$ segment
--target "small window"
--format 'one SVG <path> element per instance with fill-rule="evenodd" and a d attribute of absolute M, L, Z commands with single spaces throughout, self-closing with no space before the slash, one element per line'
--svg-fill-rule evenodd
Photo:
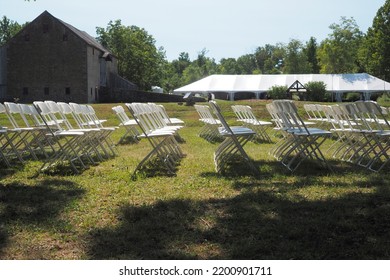
<path fill-rule="evenodd" d="M 63 41 L 68 41 L 68 34 L 63 34 Z"/>
<path fill-rule="evenodd" d="M 43 27 L 43 33 L 48 33 L 49 29 L 49 24 L 43 24 L 42 29 Z"/>
<path fill-rule="evenodd" d="M 45 87 L 44 90 L 44 95 L 49 95 L 49 87 Z"/>
<path fill-rule="evenodd" d="M 23 95 L 28 95 L 28 90 L 29 92 L 28 87 L 24 87 L 23 90 Z"/>
<path fill-rule="evenodd" d="M 26 41 L 30 41 L 30 35 L 29 34 L 25 34 L 24 37 L 25 42 Z"/>
<path fill-rule="evenodd" d="M 65 93 L 66 95 L 70 95 L 71 91 L 70 87 L 66 87 L 65 89 Z"/>

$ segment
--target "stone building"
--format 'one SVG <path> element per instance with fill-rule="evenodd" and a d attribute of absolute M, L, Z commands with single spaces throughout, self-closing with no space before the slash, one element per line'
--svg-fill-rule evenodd
<path fill-rule="evenodd" d="M 118 76 L 117 58 L 91 36 L 84 32 L 52 16 L 49 12 L 45 11 L 25 27 L 4 46 L 0 53 L 2 58 L 0 79 L 3 98 L 16 99 L 20 102 L 26 103 L 38 100 L 47 100 L 82 103 L 95 103 L 102 99 L 102 94 L 110 92 L 109 88 L 120 82 L 121 86 L 135 89 L 135 85 Z"/>

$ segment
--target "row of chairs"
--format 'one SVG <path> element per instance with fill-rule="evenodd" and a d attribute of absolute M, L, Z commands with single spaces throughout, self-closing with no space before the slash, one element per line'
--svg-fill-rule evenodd
<path fill-rule="evenodd" d="M 318 107 L 322 114 L 326 116 L 327 122 L 331 124 L 331 130 L 337 137 L 337 141 L 331 147 L 333 150 L 332 157 L 340 159 L 361 166 L 376 172 L 382 170 L 389 160 L 388 152 L 390 147 L 390 125 L 386 118 L 384 109 L 373 101 L 358 101 L 354 103 L 343 103 L 335 105 L 323 105 Z"/>
<path fill-rule="evenodd" d="M 178 132 L 182 127 L 182 121 L 178 119 L 172 119 L 168 117 L 165 110 L 162 110 L 162 107 L 153 103 L 126 103 L 125 105 L 136 123 L 140 131 L 137 135 L 137 139 L 146 138 L 150 144 L 152 149 L 140 162 L 133 173 L 132 178 L 134 179 L 139 171 L 148 165 L 156 162 L 165 166 L 165 172 L 171 175 L 176 175 L 176 167 L 180 160 L 185 156 L 180 147 L 177 139 L 182 139 Z"/>
<path fill-rule="evenodd" d="M 320 148 L 324 141 L 331 136 L 332 132 L 316 127 L 309 127 L 299 114 L 294 102 L 290 100 L 275 100 L 271 103 L 267 104 L 267 109 L 276 125 L 283 135 L 282 139 L 270 150 L 270 154 L 290 170 L 295 171 L 305 159 L 309 158 L 312 159 L 317 160 L 330 170 L 333 170 L 327 162 Z"/>
<path fill-rule="evenodd" d="M 251 107 L 250 106 L 242 105 L 232 105 L 231 107 L 233 110 L 236 116 L 238 121 L 242 122 L 245 125 L 249 127 L 254 131 L 256 132 L 255 137 L 255 139 L 259 140 L 259 141 L 271 143 L 272 141 L 270 137 L 267 132 L 267 128 L 271 126 L 274 123 L 267 121 L 259 120 L 254 114 Z"/>
<path fill-rule="evenodd" d="M 250 128 L 242 126 L 229 126 L 224 117 L 218 104 L 213 100 L 209 102 L 209 106 L 205 105 L 194 105 L 195 108 L 199 116 L 199 120 L 204 124 L 199 133 L 199 136 L 209 141 L 213 142 L 221 138 L 222 141 L 215 150 L 214 155 L 214 162 L 216 171 L 220 173 L 224 173 L 232 162 L 236 162 L 238 160 L 245 162 L 252 172 L 252 173 L 257 175 L 259 171 L 254 165 L 252 161 L 243 148 L 246 143 L 255 138 L 256 132 Z"/>
<path fill-rule="evenodd" d="M 237 118 L 237 121 L 242 123 L 245 126 L 253 130 L 255 133 L 254 137 L 251 139 L 263 142 L 273 142 L 268 134 L 267 129 L 274 123 L 257 119 L 252 110 L 251 106 L 239 105 L 232 105 L 231 107 Z M 216 140 L 220 139 L 219 129 L 222 125 L 221 121 L 213 115 L 211 111 L 209 106 L 205 105 L 194 105 L 195 108 L 199 116 L 199 120 L 204 123 L 204 125 L 199 132 L 199 136 L 204 138 L 207 140 L 212 142 Z"/>
<path fill-rule="evenodd" d="M 1 158 L 7 166 L 12 167 L 12 161 L 16 159 L 23 163 L 27 157 L 32 157 L 33 159 L 44 158 L 44 163 L 38 171 L 38 173 L 59 165 L 69 164 L 72 169 L 75 173 L 79 173 L 90 166 L 107 159 L 116 155 L 115 146 L 110 137 L 117 127 L 103 127 L 104 120 L 100 120 L 97 116 L 92 106 L 88 105 L 82 105 L 75 103 L 68 103 L 49 101 L 35 101 L 32 105 L 7 102 L 0 104 L 0 113 L 6 115 L 12 127 L 1 127 Z"/>
<path fill-rule="evenodd" d="M 200 120 L 203 124 L 203 125 L 198 134 L 198 136 L 199 136 L 207 140 L 207 141 L 214 142 L 222 138 L 219 132 L 219 129 L 222 125 L 221 121 L 213 115 L 211 110 L 209 106 L 205 105 L 201 105 L 195 104 L 194 107 L 196 110 L 199 116 L 199 122 Z"/>

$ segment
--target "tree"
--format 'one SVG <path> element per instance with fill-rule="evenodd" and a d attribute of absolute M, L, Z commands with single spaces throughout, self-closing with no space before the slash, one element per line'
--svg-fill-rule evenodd
<path fill-rule="evenodd" d="M 329 27 L 333 32 L 321 44 L 318 51 L 318 56 L 320 67 L 320 73 L 354 73 L 359 70 L 357 54 L 363 35 L 358 26 L 353 18 L 341 17 L 341 24 L 333 24 Z"/>
<path fill-rule="evenodd" d="M 247 55 L 240 56 L 237 60 L 237 64 L 240 70 L 240 74 L 253 74 L 257 73 L 257 74 L 261 73 L 256 66 L 256 59 L 254 54 L 245 54 Z"/>
<path fill-rule="evenodd" d="M 313 37 L 311 37 L 304 48 L 304 50 L 303 50 L 306 56 L 307 60 L 307 61 L 309 64 L 310 73 L 317 74 L 320 72 L 320 68 L 318 64 L 317 53 L 318 46 L 317 45 L 316 39 Z"/>
<path fill-rule="evenodd" d="M 266 74 L 279 73 L 283 73 L 283 66 L 278 68 L 274 66 L 278 65 L 279 61 L 283 61 L 286 54 L 286 49 L 282 44 L 272 45 L 267 44 L 263 47 L 258 47 L 255 52 L 255 57 L 258 70 L 262 73 Z"/>
<path fill-rule="evenodd" d="M 390 23 L 389 25 L 390 17 L 390 0 L 386 0 L 385 4 L 381 7 L 379 9 L 373 21 L 373 25 L 369 28 L 359 51 L 359 60 L 367 72 L 373 75 L 381 78 L 387 81 L 390 81 Z"/>
<path fill-rule="evenodd" d="M 299 40 L 293 39 L 289 42 L 289 43 L 286 48 L 286 54 L 284 60 L 285 65 L 284 70 L 285 73 L 294 74 L 310 73 L 310 68 L 309 63 L 305 54 L 303 51 L 303 44 Z"/>
<path fill-rule="evenodd" d="M 0 46 L 4 45 L 4 44 L 23 28 L 23 26 L 14 21 L 13 21 L 9 19 L 5 16 L 4 15 L 0 22 Z"/>
<path fill-rule="evenodd" d="M 240 69 L 237 63 L 236 59 L 232 58 L 224 58 L 220 60 L 220 63 L 218 69 L 218 73 L 223 74 L 240 74 Z"/>
<path fill-rule="evenodd" d="M 191 62 L 189 58 L 189 54 L 187 52 L 183 52 L 181 53 L 180 53 L 179 57 L 177 60 L 173 60 L 171 63 L 174 68 L 176 73 L 180 75 L 182 75 L 182 74 L 187 67 L 191 64 Z"/>
<path fill-rule="evenodd" d="M 161 48 L 157 49 L 155 45 L 155 39 L 142 28 L 135 26 L 123 26 L 120 20 L 114 21 L 116 22 L 110 21 L 106 29 L 99 27 L 96 28 L 99 43 L 111 50 L 118 58 L 118 71 L 121 76 L 138 85 L 140 89 L 149 90 L 154 85 L 161 85 L 163 77 L 163 72 L 165 57 L 165 51 Z"/>

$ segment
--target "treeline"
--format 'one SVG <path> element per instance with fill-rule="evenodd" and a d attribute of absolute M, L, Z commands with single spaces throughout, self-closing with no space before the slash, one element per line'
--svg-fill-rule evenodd
<path fill-rule="evenodd" d="M 118 69 L 121 76 L 135 83 L 141 90 L 150 90 L 152 86 L 161 86 L 165 92 L 170 92 L 174 89 L 198 80 L 212 74 L 278 74 L 331 73 L 335 74 L 346 73 L 358 73 L 365 72 L 390 82 L 390 0 L 386 0 L 385 4 L 379 9 L 370 28 L 364 34 L 360 29 L 354 18 L 341 17 L 340 21 L 329 26 L 331 32 L 325 40 L 319 42 L 312 36 L 306 43 L 292 38 L 288 43 L 268 44 L 258 47 L 252 54 L 245 54 L 237 58 L 224 58 L 217 62 L 207 55 L 207 49 L 200 50 L 195 60 L 190 60 L 188 52 L 182 52 L 176 60 L 167 61 L 164 48 L 156 46 L 156 41 L 145 29 L 135 26 L 123 26 L 120 20 L 110 21 L 106 27 L 97 27 L 97 40 L 104 46 L 111 50 L 119 59 Z M 4 17 L 0 23 L 0 44 L 4 43 L 23 26 Z"/>

